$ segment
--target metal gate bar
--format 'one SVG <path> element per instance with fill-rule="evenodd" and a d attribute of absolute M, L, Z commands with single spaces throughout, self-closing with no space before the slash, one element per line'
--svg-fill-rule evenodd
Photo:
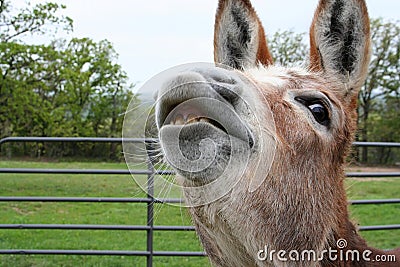
<path fill-rule="evenodd" d="M 15 230 L 63 230 L 118 231 L 146 231 L 147 237 L 147 251 L 142 251 L 76 250 L 0 250 L 0 254 L 25 255 L 75 255 L 98 256 L 141 256 L 146 257 L 147 267 L 153 266 L 153 257 L 158 256 L 162 256 L 201 257 L 207 255 L 203 252 L 183 251 L 153 251 L 153 239 L 154 231 L 193 231 L 196 229 L 192 226 L 160 226 L 154 225 L 153 215 L 154 211 L 154 204 L 161 203 L 181 203 L 182 199 L 157 199 L 153 198 L 154 186 L 154 175 L 167 175 L 175 173 L 169 170 L 155 171 L 149 163 L 146 170 L 113 170 L 83 169 L 58 169 L 0 168 L 0 173 L 39 174 L 82 174 L 121 175 L 128 175 L 132 174 L 147 175 L 148 179 L 148 186 L 146 194 L 147 198 L 115 198 L 107 197 L 103 198 L 89 197 L 6 197 L 0 196 L 0 202 L 64 202 L 97 203 L 139 203 L 147 205 L 147 221 L 146 225 L 97 225 L 43 224 L 0 224 L 0 229 Z M 115 138 L 100 138 L 36 137 L 9 137 L 0 140 L 0 149 L 2 144 L 10 142 L 92 142 L 115 143 L 127 142 L 140 143 L 148 142 L 152 143 L 158 141 L 154 139 L 130 138 L 129 139 Z M 400 173 L 395 172 L 373 173 L 375 172 L 363 173 L 354 172 L 345 174 L 348 177 L 358 178 L 365 177 L 400 177 Z M 381 200 L 353 200 L 348 202 L 353 205 L 382 204 L 400 204 L 400 199 L 383 199 Z M 364 142 L 356 142 L 352 144 L 356 146 L 387 147 L 400 147 L 400 143 Z M 383 225 L 379 226 L 360 226 L 360 231 L 385 230 L 391 230 L 400 229 L 400 225 Z"/>

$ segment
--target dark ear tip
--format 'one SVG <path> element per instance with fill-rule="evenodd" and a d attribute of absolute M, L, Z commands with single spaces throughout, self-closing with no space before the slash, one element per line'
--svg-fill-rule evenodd
<path fill-rule="evenodd" d="M 272 60 L 266 43 L 264 30 L 258 17 L 249 0 L 220 0 L 217 11 L 214 38 L 214 58 L 215 62 L 225 64 L 237 69 L 243 70 L 245 68 L 257 65 L 260 61 L 263 64 L 270 64 Z"/>
<path fill-rule="evenodd" d="M 310 54 L 310 69 L 317 71 L 323 71 L 335 75 L 341 81 L 350 87 L 358 89 L 361 85 L 368 69 L 370 46 L 370 38 L 369 19 L 366 5 L 364 0 L 321 0 L 314 17 L 310 32 L 311 49 Z"/>

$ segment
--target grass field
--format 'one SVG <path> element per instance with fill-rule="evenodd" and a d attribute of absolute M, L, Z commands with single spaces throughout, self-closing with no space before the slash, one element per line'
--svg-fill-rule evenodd
<path fill-rule="evenodd" d="M 0 202 L 0 224 L 63 224 L 146 225 L 146 206 L 142 204 L 70 203 L 36 203 Z M 69 197 L 144 197 L 144 194 L 129 175 L 82 175 L 0 174 L 0 196 L 46 196 Z M 39 249 L 84 250 L 146 250 L 146 231 L 71 231 L 49 230 L 0 230 L 0 249 Z M 2 255 L 0 259 L 0 266 L 145 266 L 145 257 L 135 257 L 53 256 L 22 256 Z M 350 199 L 367 199 L 400 198 L 400 179 L 362 180 L 353 179 L 347 182 Z M 400 224 L 400 205 L 351 206 L 352 215 L 360 225 Z M 155 232 L 154 249 L 158 251 L 201 251 L 201 247 L 194 232 Z M 126 169 L 125 164 L 107 163 L 0 161 L 0 168 L 39 168 Z M 185 209 L 166 205 L 156 204 L 155 225 L 190 225 L 190 220 Z M 400 245 L 400 230 L 393 231 L 375 231 L 362 233 L 371 245 L 383 248 L 391 248 Z M 206 258 L 155 257 L 154 266 L 209 266 Z"/>

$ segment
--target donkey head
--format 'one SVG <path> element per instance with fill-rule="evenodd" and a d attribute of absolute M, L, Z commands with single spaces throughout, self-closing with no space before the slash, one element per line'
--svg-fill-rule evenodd
<path fill-rule="evenodd" d="M 366 75 L 370 54 L 369 20 L 364 0 L 321 0 L 315 14 L 310 33 L 311 47 L 309 65 L 304 68 L 275 66 L 268 49 L 263 27 L 249 0 L 220 0 L 216 17 L 214 45 L 214 55 L 216 66 L 212 68 L 197 68 L 180 73 L 168 81 L 158 93 L 158 103 L 156 107 L 156 119 L 163 151 L 168 161 L 180 177 L 195 225 L 206 250 L 214 264 L 224 266 L 253 266 L 257 264 L 257 251 L 266 245 L 275 250 L 312 249 L 319 251 L 331 244 L 347 231 L 342 225 L 347 224 L 346 196 L 343 187 L 343 163 L 355 131 L 357 95 Z"/>

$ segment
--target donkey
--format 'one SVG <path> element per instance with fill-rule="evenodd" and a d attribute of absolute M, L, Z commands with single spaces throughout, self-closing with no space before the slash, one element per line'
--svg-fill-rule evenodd
<path fill-rule="evenodd" d="M 158 92 L 155 112 L 161 146 L 167 160 L 176 171 L 198 235 L 212 264 L 218 266 L 400 266 L 400 250 L 382 251 L 368 247 L 350 219 L 344 185 L 345 176 L 344 167 L 356 127 L 357 96 L 366 76 L 370 57 L 370 33 L 368 13 L 364 0 L 320 0 L 311 26 L 309 67 L 285 67 L 274 65 L 267 44 L 263 27 L 249 0 L 220 0 L 216 16 L 214 43 L 215 66 L 211 68 L 202 67 L 180 72 L 166 82 Z M 380 262 L 391 255 L 398 257 L 396 262 Z"/>

